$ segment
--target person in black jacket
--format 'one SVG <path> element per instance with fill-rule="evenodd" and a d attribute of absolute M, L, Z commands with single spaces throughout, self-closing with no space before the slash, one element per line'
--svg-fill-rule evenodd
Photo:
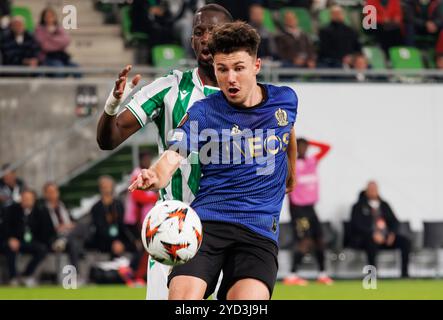
<path fill-rule="evenodd" d="M 11 170 L 9 167 L 9 164 L 4 164 L 1 169 L 4 170 L 4 174 L 0 181 L 0 207 L 6 207 L 16 202 L 20 202 L 20 196 L 21 192 L 25 189 L 25 183 L 21 179 L 17 177 L 15 170 Z"/>
<path fill-rule="evenodd" d="M 45 239 L 47 231 L 44 226 L 44 221 L 42 213 L 35 205 L 36 196 L 34 192 L 30 190 L 24 190 L 21 194 L 21 202 L 13 204 L 7 208 L 4 219 L 5 241 L 3 244 L 4 251 L 7 259 L 9 271 L 10 285 L 16 285 L 19 283 L 18 274 L 16 266 L 17 253 L 27 253 L 32 255 L 32 259 L 28 264 L 22 276 L 23 283 L 27 286 L 33 286 L 37 283 L 34 274 L 36 269 L 46 256 L 47 250 L 45 243 Z"/>
<path fill-rule="evenodd" d="M 351 225 L 352 243 L 354 247 L 365 250 L 367 255 L 369 264 L 376 267 L 376 257 L 378 249 L 400 249 L 402 258 L 401 273 L 402 277 L 408 277 L 408 267 L 410 248 L 410 240 L 398 233 L 399 222 L 388 203 L 379 196 L 378 187 L 376 182 L 372 181 L 367 184 L 366 190 L 361 192 L 358 201 L 352 208 Z"/>
<path fill-rule="evenodd" d="M 40 207 L 42 211 L 42 224 L 45 229 L 45 238 L 43 239 L 48 248 L 54 252 L 66 252 L 69 256 L 70 262 L 78 271 L 80 255 L 83 247 L 83 243 L 86 237 L 86 232 L 83 225 L 74 222 L 64 204 L 60 199 L 59 187 L 53 182 L 47 182 L 43 187 L 43 194 L 44 198 L 40 201 Z"/>
<path fill-rule="evenodd" d="M 38 44 L 32 35 L 25 30 L 25 25 L 23 17 L 19 16 L 16 16 L 12 18 L 9 32 L 5 33 L 1 44 L 2 64 L 5 65 L 28 66 L 33 67 L 37 67 L 39 63 L 38 59 L 39 49 Z"/>
<path fill-rule="evenodd" d="M 344 15 L 343 10 L 339 5 L 335 5 L 330 8 L 331 18 L 331 23 L 327 26 L 321 29 L 319 33 L 319 57 L 318 66 L 326 68 L 340 68 L 344 66 L 349 66 L 351 63 L 353 54 L 361 52 L 361 45 L 358 38 L 358 34 L 344 23 Z"/>
<path fill-rule="evenodd" d="M 95 232 L 93 243 L 93 247 L 97 248 L 100 252 L 110 253 L 112 258 L 118 257 L 122 256 L 125 252 L 135 250 L 135 240 L 130 231 L 124 223 L 124 207 L 121 201 L 114 196 L 114 180 L 108 176 L 101 176 L 99 179 L 99 186 L 101 198 L 91 209 L 92 219 Z"/>

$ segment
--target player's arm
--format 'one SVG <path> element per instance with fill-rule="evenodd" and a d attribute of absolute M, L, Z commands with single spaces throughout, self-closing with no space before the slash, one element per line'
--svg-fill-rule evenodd
<path fill-rule="evenodd" d="M 179 167 L 181 162 L 184 158 L 178 152 L 171 150 L 166 150 L 155 164 L 148 169 L 143 169 L 134 182 L 129 186 L 128 190 L 132 192 L 137 189 L 146 190 L 158 190 L 166 187 L 171 179 L 173 174 Z"/>
<path fill-rule="evenodd" d="M 97 141 L 100 148 L 104 150 L 111 150 L 115 148 L 140 129 L 142 127 L 134 115 L 127 109 L 118 115 L 117 114 L 119 110 L 121 102 L 125 100 L 133 88 L 137 85 L 140 80 L 141 76 L 137 75 L 133 78 L 130 84 L 126 85 L 128 74 L 132 67 L 133 66 L 127 65 L 121 72 L 115 83 L 114 89 L 107 99 L 105 106 L 104 111 L 99 120 L 97 128 Z"/>
<path fill-rule="evenodd" d="M 297 150 L 297 144 L 295 131 L 295 127 L 292 127 L 290 134 L 289 143 L 287 151 L 288 157 L 288 176 L 286 184 L 286 193 L 290 193 L 294 188 L 296 184 L 296 172 Z"/>
<path fill-rule="evenodd" d="M 325 143 L 311 140 L 308 141 L 309 146 L 319 147 L 319 151 L 315 154 L 315 159 L 316 157 L 317 161 L 321 160 L 330 150 L 330 145 Z"/>

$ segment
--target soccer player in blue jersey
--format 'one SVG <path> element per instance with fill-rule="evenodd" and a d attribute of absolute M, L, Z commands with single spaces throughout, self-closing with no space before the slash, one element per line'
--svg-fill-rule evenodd
<path fill-rule="evenodd" d="M 258 33 L 246 23 L 236 22 L 223 25 L 215 30 L 209 43 L 209 48 L 214 59 L 215 74 L 221 91 L 195 103 L 187 112 L 175 131 L 169 137 L 169 148 L 151 168 L 143 170 L 135 182 L 130 185 L 129 190 L 142 189 L 158 189 L 166 186 L 182 161 L 198 154 L 202 172 L 199 191 L 191 205 L 202 220 L 204 234 L 201 247 L 194 258 L 186 264 L 174 267 L 169 277 L 169 299 L 200 299 L 208 297 L 214 290 L 219 274 L 223 270 L 223 278 L 218 294 L 218 299 L 269 299 L 272 295 L 278 268 L 277 256 L 278 248 L 279 216 L 286 188 L 287 176 L 292 176 L 295 165 L 288 162 L 288 150 L 291 139 L 295 139 L 294 124 L 297 112 L 298 98 L 291 88 L 257 83 L 256 77 L 262 64 L 256 53 L 260 40 Z"/>

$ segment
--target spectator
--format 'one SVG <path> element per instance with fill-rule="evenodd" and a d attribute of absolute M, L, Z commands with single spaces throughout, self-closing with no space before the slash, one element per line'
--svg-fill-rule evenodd
<path fill-rule="evenodd" d="M 356 80 L 360 82 L 363 82 L 368 80 L 366 75 L 363 73 L 370 68 L 369 67 L 367 59 L 364 54 L 358 53 L 353 56 L 353 57 L 351 66 L 353 70 L 359 71 L 355 76 L 354 80 Z"/>
<path fill-rule="evenodd" d="M 375 29 L 377 40 L 387 55 L 390 47 L 402 45 L 404 43 L 401 29 L 403 26 L 403 14 L 400 0 L 367 0 L 365 4 L 374 6 L 376 9 L 377 29 Z"/>
<path fill-rule="evenodd" d="M 264 8 L 260 4 L 254 3 L 249 8 L 249 24 L 253 26 L 257 31 L 260 35 L 261 41 L 259 46 L 257 55 L 261 58 L 273 58 L 275 55 L 275 50 L 274 35 L 264 27 Z"/>
<path fill-rule="evenodd" d="M 334 282 L 325 272 L 324 257 L 324 243 L 322 229 L 320 222 L 315 211 L 314 206 L 318 200 L 318 179 L 317 168 L 319 161 L 330 151 L 330 146 L 324 143 L 311 141 L 301 138 L 297 139 L 297 146 L 298 156 L 296 166 L 297 185 L 290 194 L 290 204 L 291 222 L 293 227 L 294 239 L 293 257 L 291 270 L 291 274 L 284 279 L 284 284 L 291 285 L 307 285 L 307 281 L 297 275 L 297 270 L 298 266 L 302 261 L 304 255 L 313 248 L 315 249 L 315 255 L 319 265 L 320 272 L 317 279 L 319 283 L 330 285 Z M 308 156 L 307 151 L 310 146 L 321 148 L 316 154 Z"/>
<path fill-rule="evenodd" d="M 331 23 L 327 26 L 321 29 L 319 35 L 319 59 L 318 63 L 319 67 L 332 68 L 339 68 L 351 64 L 352 56 L 353 54 L 361 52 L 361 45 L 358 38 L 358 34 L 351 28 L 344 24 L 344 15 L 343 10 L 339 5 L 335 5 L 330 8 L 331 18 Z"/>
<path fill-rule="evenodd" d="M 124 218 L 124 208 L 122 202 L 114 197 L 114 180 L 109 176 L 101 176 L 98 181 L 101 198 L 91 209 L 92 219 L 95 230 L 94 247 L 103 252 L 110 253 L 111 257 L 113 258 L 122 256 L 127 250 L 133 249 L 132 235 L 125 225 L 123 220 Z"/>
<path fill-rule="evenodd" d="M 235 20 L 248 21 L 249 17 L 249 7 L 254 3 L 259 3 L 262 1 L 253 0 L 255 1 L 249 0 L 240 0 L 242 1 L 234 0 L 216 0 L 211 2 L 218 4 L 227 9 L 228 13 L 229 11 L 234 19 Z"/>
<path fill-rule="evenodd" d="M 181 7 L 180 11 L 177 15 L 173 16 L 171 12 L 167 1 L 155 0 L 151 1 L 141 0 L 134 0 L 131 6 L 130 12 L 132 24 L 132 32 L 137 32 L 146 33 L 148 36 L 148 41 L 147 45 L 149 49 L 148 52 L 156 45 L 165 44 L 176 43 L 173 26 L 176 20 L 180 19 L 184 13 L 186 8 L 185 4 Z M 150 63 L 151 58 L 149 58 Z"/>
<path fill-rule="evenodd" d="M 125 206 L 125 216 L 124 220 L 125 224 L 129 225 L 133 228 L 137 230 L 136 235 L 138 236 L 141 229 L 144 218 L 149 211 L 154 206 L 158 199 L 158 194 L 152 191 L 135 190 L 135 191 L 127 194 Z M 131 181 L 135 180 L 142 169 L 148 169 L 151 165 L 152 155 L 148 152 L 141 152 L 139 156 L 139 161 L 140 167 L 135 168 L 131 174 Z"/>
<path fill-rule="evenodd" d="M 5 215 L 4 228 L 6 232 L 6 243 L 3 245 L 8 264 L 9 272 L 10 285 L 15 286 L 21 282 L 27 286 L 31 287 L 37 285 L 37 280 L 35 274 L 36 269 L 46 256 L 47 250 L 45 244 L 41 240 L 44 236 L 44 228 L 42 224 L 42 213 L 35 205 L 36 196 L 34 192 L 29 190 L 24 190 L 21 194 L 21 202 L 12 205 L 8 207 Z M 18 274 L 16 266 L 17 253 L 27 253 L 32 255 L 32 259 L 28 264 L 22 278 L 18 279 Z"/>
<path fill-rule="evenodd" d="M 38 58 L 39 50 L 38 44 L 32 35 L 26 31 L 23 17 L 19 16 L 16 16 L 11 19 L 10 30 L 5 34 L 1 45 L 2 63 L 5 65 L 27 66 L 34 67 L 38 66 L 39 62 Z"/>
<path fill-rule="evenodd" d="M 0 0 L 0 33 L 4 30 L 9 27 L 11 10 L 11 1 L 9 0 Z"/>
<path fill-rule="evenodd" d="M 58 67 L 73 67 L 78 66 L 71 62 L 71 56 L 65 51 L 70 43 L 70 37 L 58 23 L 56 13 L 52 8 L 47 8 L 42 11 L 40 23 L 36 29 L 35 34 L 36 41 L 39 43 L 41 49 L 39 57 L 40 62 L 42 65 Z"/>
<path fill-rule="evenodd" d="M 289 7 L 297 7 L 304 8 L 308 10 L 311 10 L 315 1 L 316 2 L 318 1 L 310 0 L 286 0 L 285 2 L 285 6 Z"/>
<path fill-rule="evenodd" d="M 398 229 L 399 223 L 389 204 L 380 197 L 377 184 L 373 181 L 370 181 L 365 190 L 360 193 L 358 201 L 352 208 L 351 223 L 351 233 L 353 241 L 352 246 L 365 250 L 370 265 L 376 266 L 376 256 L 379 249 L 389 249 L 400 248 L 402 259 L 401 274 L 402 277 L 408 277 L 408 267 L 410 248 L 410 241 L 405 237 L 397 233 Z"/>
<path fill-rule="evenodd" d="M 416 42 L 416 36 L 419 35 L 431 36 L 436 39 L 438 36 L 439 32 L 443 27 L 443 2 L 440 0 L 405 0 L 404 8 L 406 28 L 406 35 L 407 45 L 414 46 Z"/>
<path fill-rule="evenodd" d="M 54 182 L 47 182 L 43 188 L 43 192 L 44 198 L 41 204 L 44 222 L 42 222 L 46 229 L 44 242 L 48 247 L 51 250 L 55 252 L 67 252 L 69 256 L 71 265 L 73 265 L 78 271 L 80 254 L 83 246 L 83 241 L 85 237 L 84 233 L 82 234 L 81 226 L 74 223 L 69 213 L 64 204 L 60 199 L 60 195 L 58 187 Z"/>
<path fill-rule="evenodd" d="M 20 202 L 21 198 L 21 193 L 24 189 L 25 186 L 23 181 L 19 178 L 17 178 L 15 170 L 9 170 L 9 164 L 5 164 L 2 168 L 4 171 L 4 176 L 0 180 L 0 207 L 6 207 L 10 205 L 14 202 Z"/>
<path fill-rule="evenodd" d="M 315 68 L 316 64 L 316 55 L 314 46 L 308 35 L 301 30 L 298 26 L 298 21 L 297 17 L 293 11 L 287 10 L 284 15 L 284 24 L 282 32 L 276 38 L 276 45 L 279 58 L 282 60 L 284 65 L 290 67 Z"/>
<path fill-rule="evenodd" d="M 435 60 L 436 68 L 438 69 L 443 70 L 443 53 L 440 53 L 436 55 L 436 62 Z"/>
<path fill-rule="evenodd" d="M 435 50 L 436 54 L 436 55 L 443 54 L 443 31 L 440 31 L 436 46 Z"/>

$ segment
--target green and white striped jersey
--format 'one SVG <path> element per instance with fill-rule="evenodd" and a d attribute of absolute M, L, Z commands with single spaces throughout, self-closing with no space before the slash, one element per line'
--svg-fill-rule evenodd
<path fill-rule="evenodd" d="M 166 140 L 168 132 L 176 128 L 189 107 L 195 102 L 202 99 L 210 94 L 217 92 L 220 89 L 210 86 L 204 86 L 198 74 L 198 68 L 182 72 L 178 70 L 173 70 L 168 74 L 141 88 L 132 98 L 126 106 L 134 115 L 140 123 L 142 127 L 153 120 L 159 132 L 158 141 L 159 154 L 163 153 L 167 145 Z M 171 181 L 167 187 L 159 192 L 163 200 L 171 200 L 173 199 L 191 203 L 195 195 L 198 190 L 201 172 L 198 164 L 186 164 L 181 166 L 174 174 Z"/>

